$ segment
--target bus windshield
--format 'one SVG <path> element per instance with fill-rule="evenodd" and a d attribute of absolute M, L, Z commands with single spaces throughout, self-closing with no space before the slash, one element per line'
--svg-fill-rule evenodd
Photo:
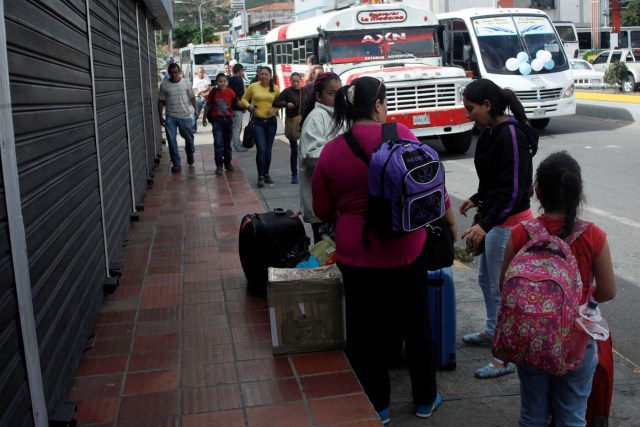
<path fill-rule="evenodd" d="M 506 64 L 508 59 L 518 57 L 518 53 L 523 52 L 527 54 L 529 63 L 537 57 L 537 53 L 541 50 L 550 52 L 553 62 L 552 67 L 548 68 L 547 64 L 538 71 L 532 70 L 531 73 L 549 73 L 568 70 L 569 68 L 562 45 L 557 36 L 550 21 L 546 17 L 536 16 L 517 16 L 502 16 L 478 18 L 472 21 L 477 38 L 481 56 L 487 72 L 498 74 L 518 74 L 519 70 L 512 71 L 508 70 Z"/>
<path fill-rule="evenodd" d="M 383 32 L 379 30 L 358 31 L 345 33 L 330 33 L 327 37 L 331 63 L 365 62 L 364 61 L 396 59 L 438 57 L 437 37 L 434 28 L 402 28 L 394 31 Z"/>
<path fill-rule="evenodd" d="M 225 59 L 224 58 L 224 53 L 199 53 L 194 55 L 194 65 L 218 65 L 224 63 Z"/>
<path fill-rule="evenodd" d="M 238 42 L 236 45 L 236 54 L 239 62 L 243 64 L 257 64 L 265 62 L 266 59 L 265 54 L 266 52 L 264 44 L 255 44 L 256 42 L 247 40 L 249 41 L 242 43 Z"/>

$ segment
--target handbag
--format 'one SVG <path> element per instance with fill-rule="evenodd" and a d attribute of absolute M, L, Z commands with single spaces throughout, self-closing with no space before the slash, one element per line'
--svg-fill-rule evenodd
<path fill-rule="evenodd" d="M 285 135 L 287 139 L 292 140 L 300 140 L 301 130 L 300 124 L 301 118 L 301 114 L 292 118 L 285 118 Z"/>
<path fill-rule="evenodd" d="M 245 127 L 243 135 L 242 144 L 243 147 L 248 149 L 254 147 L 255 143 L 255 119 L 254 121 L 255 116 L 251 115 L 249 122 Z"/>
<path fill-rule="evenodd" d="M 304 89 L 300 89 L 300 98 L 298 115 L 292 118 L 285 118 L 285 136 L 290 140 L 299 140 L 301 133 L 301 128 L 300 124 L 302 116 L 301 115 L 302 91 Z"/>
<path fill-rule="evenodd" d="M 427 270 L 434 271 L 453 265 L 455 255 L 453 241 L 450 229 L 442 217 L 426 225 L 427 232 L 427 236 L 424 247 L 423 252 L 426 262 Z"/>

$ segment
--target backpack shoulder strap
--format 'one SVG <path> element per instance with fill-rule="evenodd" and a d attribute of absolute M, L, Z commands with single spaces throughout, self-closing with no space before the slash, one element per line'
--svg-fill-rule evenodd
<path fill-rule="evenodd" d="M 357 140 L 353 134 L 351 129 L 343 134 L 347 144 L 356 157 L 360 159 L 369 167 L 370 160 L 367 156 L 362 146 Z"/>
<path fill-rule="evenodd" d="M 390 121 L 392 122 L 383 123 L 381 127 L 382 135 L 382 142 L 393 141 L 398 141 L 399 139 L 397 129 L 397 125 L 395 121 Z"/>
<path fill-rule="evenodd" d="M 521 223 L 527 232 L 531 240 L 537 237 L 545 236 L 549 234 L 546 228 L 539 219 L 533 219 L 535 220 L 524 221 Z"/>
<path fill-rule="evenodd" d="M 593 224 L 586 221 L 581 220 L 577 220 L 573 230 L 571 234 L 565 239 L 564 239 L 566 243 L 570 246 L 574 243 L 579 236 L 588 228 Z"/>

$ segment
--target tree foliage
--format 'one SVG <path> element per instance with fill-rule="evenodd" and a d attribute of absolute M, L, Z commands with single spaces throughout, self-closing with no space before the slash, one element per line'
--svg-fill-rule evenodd
<path fill-rule="evenodd" d="M 640 0 L 630 0 L 627 4 L 627 10 L 623 10 L 621 13 L 621 26 L 636 26 L 640 25 Z"/>
<path fill-rule="evenodd" d="M 610 65 L 607 69 L 604 75 L 604 82 L 610 85 L 615 85 L 622 86 L 622 84 L 627 78 L 628 72 L 628 68 L 624 62 L 617 62 Z"/>

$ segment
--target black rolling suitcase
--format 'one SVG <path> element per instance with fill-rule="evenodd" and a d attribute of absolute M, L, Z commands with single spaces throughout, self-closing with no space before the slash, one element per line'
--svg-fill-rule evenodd
<path fill-rule="evenodd" d="M 301 261 L 308 259 L 310 239 L 306 235 L 303 223 L 299 218 L 291 218 L 293 211 L 276 208 L 272 212 L 248 214 L 244 216 L 241 222 L 239 234 L 239 254 L 242 267 L 248 282 L 249 291 L 258 296 L 267 296 L 267 275 L 269 267 L 288 268 L 293 268 Z"/>

